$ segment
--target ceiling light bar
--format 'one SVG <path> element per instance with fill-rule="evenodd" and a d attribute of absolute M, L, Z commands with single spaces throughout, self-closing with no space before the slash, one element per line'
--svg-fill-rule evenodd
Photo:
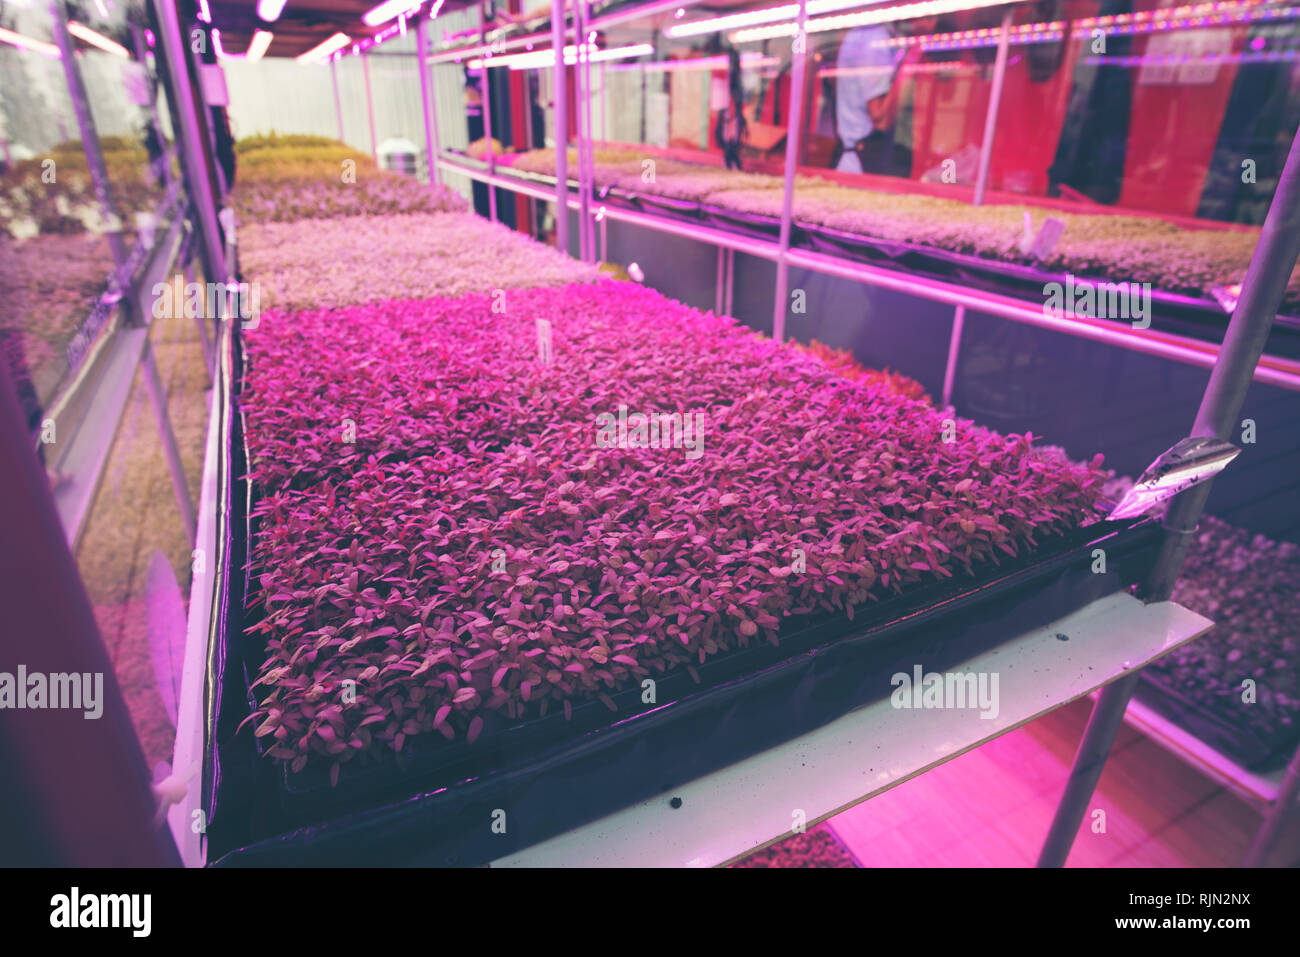
<path fill-rule="evenodd" d="M 922 0 L 918 2 L 897 5 L 858 12 L 821 17 L 806 22 L 806 32 L 810 33 L 846 29 L 854 27 L 900 21 L 996 6 L 1006 6 L 1006 0 Z M 734 43 L 758 42 L 763 40 L 794 35 L 798 25 L 790 21 L 764 26 L 742 29 L 730 34 L 730 40 Z"/>
<path fill-rule="evenodd" d="M 1300 51 L 1291 49 L 1274 51 L 1227 53 L 1175 54 L 1150 54 L 1126 56 L 1089 56 L 1080 61 L 1090 65 L 1114 65 L 1127 67 L 1168 66 L 1172 67 L 1253 63 L 1294 63 L 1300 59 Z"/>
<path fill-rule="evenodd" d="M 634 58 L 642 56 L 652 55 L 655 51 L 653 45 L 648 43 L 639 43 L 603 50 L 597 50 L 588 54 L 587 60 L 592 63 Z M 570 62 L 566 55 L 566 64 Z"/>
<path fill-rule="evenodd" d="M 351 38 L 346 34 L 339 32 L 302 54 L 295 58 L 300 62 L 313 62 L 323 60 L 333 53 L 347 46 L 352 42 Z"/>
<path fill-rule="evenodd" d="M 279 18 L 285 7 L 287 0 L 258 0 L 257 7 L 257 15 L 263 21 L 269 23 L 274 22 Z"/>
<path fill-rule="evenodd" d="M 797 19 L 799 4 L 795 3 L 754 11 L 750 11 L 669 26 L 664 32 L 669 38 L 681 38 L 787 20 Z"/>
<path fill-rule="evenodd" d="M 484 54 L 500 54 L 513 49 L 528 48 L 535 44 L 549 45 L 551 38 L 550 32 L 543 34 L 533 34 L 512 39 L 454 49 L 447 49 L 441 52 L 432 54 L 428 59 L 428 63 L 458 62 L 468 56 L 480 56 Z"/>
<path fill-rule="evenodd" d="M 485 67 L 509 67 L 513 69 L 525 69 L 554 66 L 554 52 L 548 49 L 539 51 L 486 57 L 470 60 L 468 64 L 469 69 L 476 70 Z M 576 62 L 576 45 L 564 46 L 565 64 Z"/>
<path fill-rule="evenodd" d="M 103 51 L 114 55 L 130 59 L 130 54 L 126 48 L 120 44 L 75 21 L 69 20 L 68 25 L 68 32 L 82 41 Z"/>
<path fill-rule="evenodd" d="M 631 65 L 615 68 L 621 70 L 643 70 L 648 73 L 657 72 L 670 72 L 700 70 L 729 69 L 730 59 L 725 55 L 656 61 L 640 65 Z M 741 69 L 759 69 L 779 65 L 782 61 L 777 57 L 764 55 L 752 50 L 741 55 Z"/>
<path fill-rule="evenodd" d="M 19 48 L 30 50 L 52 58 L 59 58 L 60 54 L 56 45 L 46 42 L 33 39 L 0 27 L 0 42 L 4 42 Z"/>
<path fill-rule="evenodd" d="M 245 54 L 229 54 L 224 50 L 219 29 L 214 28 L 211 32 L 215 52 L 219 60 L 238 60 L 250 62 L 257 62 L 264 56 L 273 38 L 273 33 L 259 29 L 255 31 Z"/>
<path fill-rule="evenodd" d="M 396 18 L 401 14 L 409 12 L 420 5 L 421 0 L 384 0 L 362 15 L 362 20 L 367 26 L 376 27 Z"/>
<path fill-rule="evenodd" d="M 670 12 L 679 17 L 685 10 L 706 0 L 657 0 L 656 2 L 632 5 L 619 10 L 594 16 L 589 22 L 590 27 L 600 30 L 631 21 L 641 21 L 656 17 L 661 14 Z"/>
<path fill-rule="evenodd" d="M 254 33 L 249 45 L 246 55 L 247 62 L 256 62 L 264 56 L 268 49 L 274 36 L 272 32 L 258 29 Z"/>

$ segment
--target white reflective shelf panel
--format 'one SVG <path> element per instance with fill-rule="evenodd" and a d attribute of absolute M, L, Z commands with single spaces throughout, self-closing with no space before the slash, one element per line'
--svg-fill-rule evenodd
<path fill-rule="evenodd" d="M 896 709 L 888 698 L 856 710 L 812 732 L 647 800 L 494 862 L 495 867 L 634 866 L 673 867 L 722 865 L 791 833 L 796 810 L 803 811 L 808 827 L 1085 695 L 1210 630 L 1213 622 L 1170 601 L 1145 605 L 1123 592 L 1099 600 L 1042 628 L 1016 636 L 963 664 L 960 670 L 998 675 L 998 714 L 984 718 L 974 709 Z"/>

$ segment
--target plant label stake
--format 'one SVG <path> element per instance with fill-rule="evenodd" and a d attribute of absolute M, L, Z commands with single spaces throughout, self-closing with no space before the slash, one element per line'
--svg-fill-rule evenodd
<path fill-rule="evenodd" d="M 1056 217 L 1048 217 L 1035 236 L 1033 232 L 1031 214 L 1026 210 L 1024 214 L 1024 229 L 1020 245 L 1021 252 L 1025 255 L 1040 261 L 1048 258 L 1064 231 L 1066 222 Z"/>
<path fill-rule="evenodd" d="M 545 365 L 553 365 L 552 344 L 552 330 L 551 323 L 547 320 L 539 318 L 536 320 L 538 356 L 538 361 Z"/>

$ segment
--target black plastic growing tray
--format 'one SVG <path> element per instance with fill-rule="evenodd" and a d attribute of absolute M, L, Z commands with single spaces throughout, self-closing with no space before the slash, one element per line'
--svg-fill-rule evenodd
<path fill-rule="evenodd" d="M 738 211 L 703 202 L 700 207 L 701 216 L 708 224 L 725 230 L 763 239 L 771 239 L 779 237 L 781 221 L 780 217 Z M 794 232 L 790 243 L 795 244 Z"/>
<path fill-rule="evenodd" d="M 629 191 L 627 195 L 632 196 L 637 205 L 645 212 L 679 220 L 698 222 L 700 218 L 700 201 L 680 199 L 644 193 L 633 193 Z"/>
<path fill-rule="evenodd" d="M 810 249 L 848 256 L 868 263 L 891 266 L 912 273 L 949 281 L 1021 299 L 1042 300 L 1044 284 L 1064 281 L 1065 275 L 1035 266 L 965 254 L 902 241 L 886 241 L 822 226 L 800 224 L 800 231 Z M 1209 298 L 1152 289 L 1151 327 L 1216 344 L 1221 342 L 1230 316 L 1217 301 Z M 1300 358 L 1300 318 L 1278 316 L 1265 347 L 1268 354 L 1288 358 Z M 1078 275 L 1075 281 L 1096 283 L 1110 281 L 1110 277 Z M 1129 320 L 1116 320 L 1127 325 Z"/>
<path fill-rule="evenodd" d="M 342 768 L 337 789 L 317 770 L 294 776 L 259 754 L 251 723 L 236 731 L 252 709 L 248 686 L 264 654 L 245 633 L 251 491 L 245 478 L 244 430 L 236 406 L 238 344 L 222 360 L 218 397 L 224 403 L 217 599 L 209 663 L 204 787 L 209 860 L 223 864 L 480 864 L 545 839 L 802 734 L 892 692 L 889 676 L 920 663 L 928 670 L 945 670 L 1017 634 L 1052 620 L 1140 580 L 1153 560 L 1160 531 L 1153 521 L 1099 523 L 1044 542 L 1038 550 L 959 579 L 937 581 L 857 610 L 857 618 L 825 615 L 787 623 L 779 649 L 765 643 L 720 656 L 698 667 L 700 685 L 683 672 L 657 676 L 657 702 L 642 706 L 639 687 L 615 696 L 616 715 L 597 702 L 577 704 L 570 722 L 559 711 L 541 719 L 486 727 L 474 745 L 411 741 L 402 757 Z M 1092 574 L 1093 550 L 1106 548 L 1107 573 Z M 507 833 L 492 833 L 492 814 L 499 809 L 507 812 Z"/>

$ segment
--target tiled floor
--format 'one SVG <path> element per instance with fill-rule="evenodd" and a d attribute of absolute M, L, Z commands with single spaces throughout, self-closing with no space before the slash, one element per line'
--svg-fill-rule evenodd
<path fill-rule="evenodd" d="M 1037 858 L 1090 711 L 1086 699 L 1059 710 L 830 819 L 833 831 L 863 866 L 1032 866 Z M 1120 733 L 1068 861 L 1068 867 L 1152 867 L 1239 866 L 1262 819 L 1258 811 L 1127 726 Z M 1300 821 L 1294 820 L 1280 838 L 1269 864 L 1288 866 L 1300 863 Z"/>

